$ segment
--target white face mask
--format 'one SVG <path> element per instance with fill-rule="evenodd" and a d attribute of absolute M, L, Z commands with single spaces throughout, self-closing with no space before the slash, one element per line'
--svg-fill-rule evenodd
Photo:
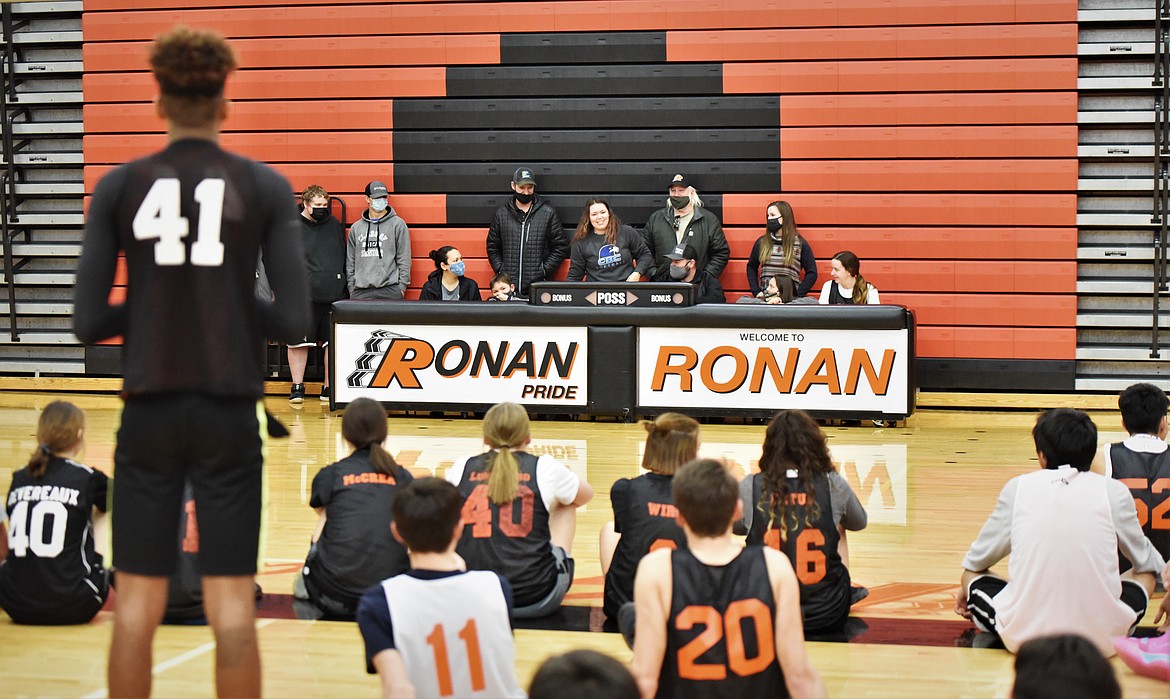
<path fill-rule="evenodd" d="M 388 206 L 388 199 L 384 197 L 371 200 L 371 209 L 376 212 L 382 212 L 386 210 Z"/>

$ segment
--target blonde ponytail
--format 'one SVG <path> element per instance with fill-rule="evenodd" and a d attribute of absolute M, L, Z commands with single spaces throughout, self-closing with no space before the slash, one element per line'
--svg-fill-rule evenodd
<path fill-rule="evenodd" d="M 523 446 L 530 438 L 530 425 L 528 415 L 523 407 L 514 403 L 507 402 L 494 405 L 484 416 L 484 442 L 495 451 L 487 458 L 487 469 L 489 473 L 488 490 L 489 500 L 500 506 L 515 499 L 519 484 L 519 463 L 510 449 Z"/>

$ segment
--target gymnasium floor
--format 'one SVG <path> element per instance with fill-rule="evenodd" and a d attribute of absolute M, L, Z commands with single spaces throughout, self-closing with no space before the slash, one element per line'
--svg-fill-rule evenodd
<path fill-rule="evenodd" d="M 1037 467 L 1030 434 L 1036 411 L 934 410 L 918 411 L 903 427 L 826 427 L 835 458 L 869 511 L 870 528 L 850 536 L 853 580 L 870 588 L 870 597 L 856 607 L 851 638 L 809 642 L 811 656 L 833 697 L 1004 697 L 1012 682 L 1012 657 L 1003 650 L 972 648 L 970 626 L 951 611 L 963 554 L 992 508 L 1000 487 L 1008 478 Z M 360 637 L 354 624 L 296 620 L 289 593 L 292 576 L 303 559 L 316 515 L 308 506 L 310 482 L 318 470 L 346 453 L 340 435 L 340 417 L 312 398 L 296 409 L 281 397 L 269 397 L 268 408 L 290 427 L 291 438 L 270 442 L 270 499 L 265 569 L 258 578 L 266 593 L 259 620 L 265 694 L 272 697 L 341 697 L 378 695 L 377 678 L 365 675 Z M 598 497 L 580 512 L 573 552 L 578 574 L 562 614 L 516 631 L 518 672 L 524 685 L 544 657 L 570 649 L 590 646 L 628 662 L 630 654 L 618 635 L 600 631 L 601 578 L 597 555 L 597 531 L 611 516 L 607 494 L 615 478 L 637 476 L 644 430 L 635 423 L 541 420 L 533 422 L 534 448 L 554 454 L 595 487 Z M 93 623 L 80 627 L 44 628 L 15 626 L 0 612 L 0 694 L 7 696 L 105 697 L 105 659 L 112 616 L 104 610 Z M 88 412 L 87 449 L 81 461 L 110 473 L 120 401 L 112 395 L 0 392 L 0 482 L 6 491 L 12 474 L 33 450 L 36 418 L 42 406 L 54 399 L 72 400 Z M 456 458 L 482 449 L 479 420 L 391 416 L 388 446 L 402 464 L 420 475 L 440 472 Z M 161 697 L 199 697 L 213 694 L 211 635 L 206 627 L 163 627 L 155 640 L 155 694 Z M 759 456 L 763 424 L 704 424 L 701 455 L 726 458 L 735 470 L 749 471 Z M 1170 686 L 1136 676 L 1115 659 L 1114 664 L 1127 697 L 1168 697 Z M 1104 442 L 1123 437 L 1117 411 L 1092 411 Z M 1158 598 L 1143 623 L 1149 633 Z"/>

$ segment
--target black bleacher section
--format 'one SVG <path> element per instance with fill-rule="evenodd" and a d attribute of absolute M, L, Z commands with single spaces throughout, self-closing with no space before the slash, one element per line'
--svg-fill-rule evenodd
<path fill-rule="evenodd" d="M 447 193 L 447 223 L 454 225 L 486 225 L 494 209 L 507 200 L 512 171 L 521 164 L 536 169 L 539 193 L 552 201 L 566 225 L 576 225 L 586 197 L 602 195 L 624 222 L 640 227 L 653 210 L 665 206 L 666 182 L 679 171 L 693 179 L 707 208 L 720 217 L 723 192 L 780 192 L 778 95 L 724 96 L 721 64 L 667 63 L 664 32 L 618 32 L 503 35 L 500 66 L 452 66 L 447 69 L 447 98 L 394 100 L 395 193 Z"/>

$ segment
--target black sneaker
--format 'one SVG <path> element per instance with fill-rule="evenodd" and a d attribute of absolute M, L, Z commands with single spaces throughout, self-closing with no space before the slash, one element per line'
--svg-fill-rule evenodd
<path fill-rule="evenodd" d="M 331 394 L 331 390 L 329 386 L 323 386 L 319 397 L 320 401 L 328 403 L 330 400 Z"/>
<path fill-rule="evenodd" d="M 867 587 L 856 585 L 851 586 L 850 603 L 852 605 L 856 604 L 863 600 L 869 596 L 869 591 Z"/>
<path fill-rule="evenodd" d="M 292 386 L 289 398 L 289 402 L 295 404 L 299 404 L 303 403 L 305 391 L 305 388 L 303 384 L 294 384 Z"/>

